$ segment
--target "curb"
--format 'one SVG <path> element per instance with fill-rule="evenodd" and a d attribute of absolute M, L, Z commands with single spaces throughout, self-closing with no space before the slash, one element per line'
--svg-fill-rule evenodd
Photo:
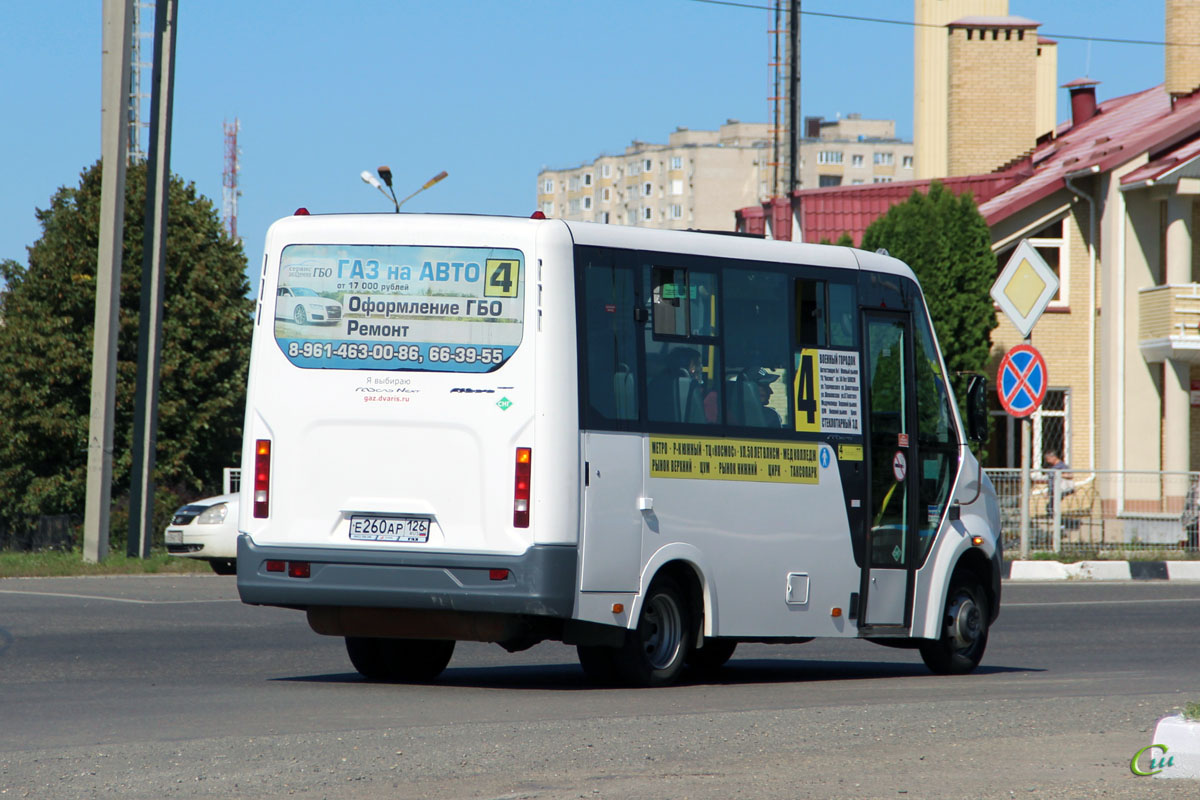
<path fill-rule="evenodd" d="M 1167 580 L 1200 581 L 1200 561 L 1084 561 L 1068 564 L 1055 561 L 1004 561 L 1001 577 L 1014 581 L 1108 580 Z"/>

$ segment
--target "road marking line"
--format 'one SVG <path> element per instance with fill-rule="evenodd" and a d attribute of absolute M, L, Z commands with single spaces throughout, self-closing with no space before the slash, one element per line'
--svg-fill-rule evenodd
<path fill-rule="evenodd" d="M 1200 603 L 1200 597 L 1192 598 L 1137 599 L 1119 600 L 1063 601 L 1041 602 L 1001 602 L 1001 609 L 1015 607 L 1037 607 L 1067 605 L 1110 605 L 1143 604 L 1190 603 Z"/>
<path fill-rule="evenodd" d="M 241 602 L 240 599 L 210 599 L 188 600 L 149 600 L 66 593 L 11 590 L 0 590 L 0 594 L 55 597 L 75 599 L 109 601 L 123 603 L 151 605 L 180 604 L 203 604 Z"/>

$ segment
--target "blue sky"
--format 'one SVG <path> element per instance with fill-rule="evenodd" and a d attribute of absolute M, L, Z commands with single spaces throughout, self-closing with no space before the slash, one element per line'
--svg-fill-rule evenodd
<path fill-rule="evenodd" d="M 727 119 L 768 120 L 769 0 L 737 0 L 763 10 L 683 0 L 378 0 L 258 2 L 243 0 L 180 0 L 172 169 L 222 207 L 223 121 L 241 119 L 239 229 L 251 265 L 260 262 L 267 225 L 303 205 L 314 212 L 387 211 L 388 201 L 358 178 L 360 171 L 390 164 L 401 197 L 444 168 L 450 177 L 405 205 L 406 210 L 527 215 L 535 209 L 537 172 L 544 167 L 568 167 L 624 148 L 633 138 L 661 143 L 676 126 L 713 130 Z M 80 171 L 100 156 L 101 0 L 9 0 L 0 32 L 0 100 L 6 113 L 0 136 L 0 257 L 26 262 L 26 249 L 41 233 L 34 215 L 60 186 L 77 184 Z M 828 117 L 855 112 L 871 118 L 895 118 L 900 136 L 912 137 L 912 27 L 806 15 L 802 19 L 802 114 Z M 1040 21 L 1042 35 L 1163 40 L 1162 0 L 1010 0 L 1010 12 Z M 1101 101 L 1162 82 L 1162 47 L 1059 39 L 1059 84 L 1086 74 L 1098 81 Z M 912 0 L 804 0 L 803 11 L 912 21 Z M 1058 118 L 1070 115 L 1065 91 L 1060 91 Z"/>

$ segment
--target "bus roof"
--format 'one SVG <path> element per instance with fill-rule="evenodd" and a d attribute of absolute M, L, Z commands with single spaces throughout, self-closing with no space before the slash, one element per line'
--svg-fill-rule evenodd
<path fill-rule="evenodd" d="M 280 219 L 272 227 L 274 233 L 299 242 L 303 237 L 302 231 L 319 232 L 322 238 L 336 236 L 362 242 L 371 239 L 367 231 L 395 226 L 395 230 L 430 226 L 444 231 L 447 224 L 484 225 L 493 230 L 505 224 L 522 229 L 528 234 L 536 226 L 565 225 L 576 244 L 713 256 L 749 260 L 826 266 L 851 269 L 863 268 L 915 278 L 911 269 L 901 261 L 882 253 L 874 253 L 849 247 L 773 240 L 722 232 L 708 232 L 692 230 L 666 230 L 633 226 L 497 215 L 378 213 L 296 215 Z"/>

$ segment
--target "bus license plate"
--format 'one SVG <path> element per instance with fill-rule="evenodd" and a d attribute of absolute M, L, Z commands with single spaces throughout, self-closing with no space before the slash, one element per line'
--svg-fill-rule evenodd
<path fill-rule="evenodd" d="M 350 539 L 362 541 L 421 543 L 427 542 L 429 534 L 430 522 L 429 518 L 409 517 L 356 516 L 350 519 Z"/>

